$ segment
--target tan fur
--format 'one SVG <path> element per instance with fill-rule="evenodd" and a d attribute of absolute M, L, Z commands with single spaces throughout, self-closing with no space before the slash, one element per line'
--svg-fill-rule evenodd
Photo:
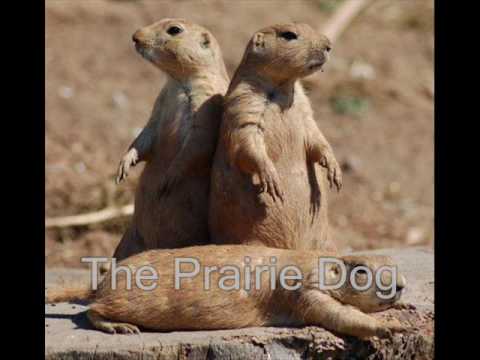
<path fill-rule="evenodd" d="M 95 296 L 95 291 L 92 290 L 90 286 L 84 285 L 77 285 L 76 287 L 60 288 L 49 289 L 45 301 L 48 303 L 55 303 L 60 302 L 71 301 L 92 300 Z"/>
<path fill-rule="evenodd" d="M 296 249 L 337 249 L 329 236 L 327 210 L 327 180 L 339 190 L 342 184 L 341 171 L 330 146 L 316 124 L 310 103 L 301 86 L 299 79 L 320 69 L 327 59 L 330 43 L 328 39 L 315 33 L 310 26 L 303 24 L 280 24 L 258 31 L 251 39 L 226 95 L 224 113 L 212 171 L 209 220 L 212 242 L 219 244 L 261 244 L 272 247 Z M 288 32 L 297 34 L 299 38 L 290 41 L 281 36 Z"/>
<path fill-rule="evenodd" d="M 126 277 L 124 272 L 117 273 L 117 289 L 112 291 L 110 271 L 105 275 L 96 292 L 95 298 L 88 313 L 89 318 L 94 326 L 103 331 L 128 333 L 139 332 L 138 327 L 163 331 L 188 330 L 228 329 L 255 326 L 287 326 L 318 325 L 340 333 L 362 337 L 388 335 L 390 331 L 400 331 L 404 329 L 394 325 L 382 323 L 361 311 L 380 311 L 392 306 L 401 296 L 385 301 L 375 296 L 376 286 L 360 293 L 347 284 L 338 290 L 322 291 L 318 288 L 318 261 L 320 256 L 334 256 L 330 252 L 289 250 L 237 245 L 208 245 L 176 249 L 152 250 L 135 255 L 119 263 L 132 269 L 138 269 L 142 266 L 149 265 L 156 269 L 159 276 L 155 290 L 147 291 L 138 288 L 133 281 L 131 290 L 126 290 Z M 272 290 L 268 273 L 262 275 L 260 289 L 256 290 L 253 283 L 255 276 L 253 272 L 251 290 L 246 292 L 244 272 L 247 255 L 250 259 L 249 265 L 253 271 L 256 265 L 271 265 L 271 256 L 276 258 L 277 276 L 285 265 L 294 265 L 301 269 L 304 276 L 302 286 L 296 290 L 287 290 L 281 287 L 277 277 L 276 289 Z M 215 266 L 219 268 L 226 265 L 234 265 L 240 269 L 241 278 L 240 289 L 227 291 L 218 288 L 218 280 L 221 276 L 218 271 L 212 273 L 209 291 L 204 289 L 204 266 Z M 179 290 L 174 290 L 174 259 L 181 257 L 195 257 L 201 266 L 199 275 L 191 279 L 183 279 Z M 339 258 L 346 266 L 349 278 L 351 267 L 357 264 L 365 265 L 374 271 L 383 265 L 392 265 L 391 259 L 379 256 L 349 256 Z M 339 277 L 333 265 L 327 268 L 327 282 L 336 283 Z M 47 298 L 47 303 L 59 299 L 66 300 L 72 290 L 66 289 L 66 295 L 62 297 L 58 289 L 54 298 Z M 405 285 L 405 279 L 399 274 L 397 283 L 401 288 Z M 182 267 L 182 271 L 192 271 L 191 267 Z M 143 285 L 150 285 L 150 281 L 145 281 Z M 383 284 L 388 285 L 387 278 Z"/>
<path fill-rule="evenodd" d="M 131 225 L 124 235 L 114 254 L 119 260 L 146 249 L 161 248 L 173 248 L 205 243 L 208 239 L 208 196 L 211 164 L 217 141 L 223 98 L 228 85 L 228 78 L 219 45 L 210 32 L 201 26 L 179 19 L 165 19 L 137 31 L 133 36 L 138 52 L 145 58 L 167 74 L 168 80 L 155 103 L 149 122 L 132 144 L 119 165 L 117 182 L 122 181 L 128 174 L 130 168 L 139 162 L 147 161 L 139 181 L 135 196 L 135 211 Z M 182 31 L 177 34 L 168 34 L 174 26 Z"/>

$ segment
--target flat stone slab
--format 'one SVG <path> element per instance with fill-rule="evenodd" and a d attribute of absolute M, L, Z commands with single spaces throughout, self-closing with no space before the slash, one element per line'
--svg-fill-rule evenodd
<path fill-rule="evenodd" d="M 391 255 L 397 262 L 400 270 L 407 280 L 407 291 L 402 299 L 406 302 L 415 305 L 416 309 L 400 310 L 391 310 L 373 315 L 385 319 L 397 318 L 403 324 L 418 328 L 411 334 L 397 334 L 391 339 L 360 340 L 354 337 L 340 336 L 318 327 L 311 326 L 302 328 L 251 328 L 231 330 L 205 331 L 188 331 L 161 333 L 155 332 L 143 332 L 138 335 L 107 334 L 93 329 L 86 318 L 85 313 L 87 306 L 67 303 L 45 305 L 45 359 L 93 359 L 97 360 L 124 359 L 310 359 L 408 359 L 433 359 L 434 291 L 434 259 L 432 250 L 423 248 L 410 248 L 372 251 L 362 253 Z M 87 281 L 89 271 L 74 269 L 46 269 L 46 288 L 55 284 Z"/>

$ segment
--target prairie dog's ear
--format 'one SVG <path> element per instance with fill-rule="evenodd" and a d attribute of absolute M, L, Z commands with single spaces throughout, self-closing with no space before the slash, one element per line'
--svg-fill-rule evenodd
<path fill-rule="evenodd" d="M 255 33 L 252 40 L 253 51 L 257 53 L 260 53 L 264 51 L 265 49 L 265 37 L 264 33 L 258 32 L 259 33 Z"/>
<path fill-rule="evenodd" d="M 209 48 L 210 46 L 211 41 L 210 36 L 208 33 L 202 33 L 201 36 L 201 46 L 204 48 Z"/>

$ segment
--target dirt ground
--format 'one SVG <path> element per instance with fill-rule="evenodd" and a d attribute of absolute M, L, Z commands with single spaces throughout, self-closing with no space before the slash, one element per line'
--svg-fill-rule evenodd
<path fill-rule="evenodd" d="M 253 32 L 269 24 L 291 21 L 307 22 L 319 30 L 342 0 L 290 1 L 176 1 L 90 0 L 80 1 L 46 0 L 46 216 L 55 217 L 99 210 L 107 206 L 131 203 L 141 166 L 136 167 L 127 182 L 116 187 L 114 179 L 118 162 L 132 140 L 145 123 L 164 80 L 164 75 L 135 53 L 130 36 L 138 28 L 165 17 L 183 17 L 209 28 L 222 46 L 230 76 L 238 64 L 247 42 Z M 344 170 L 344 187 L 341 193 L 329 192 L 330 218 L 336 239 L 343 248 L 357 250 L 378 248 L 429 245 L 433 244 L 433 168 L 433 143 L 434 129 L 433 104 L 433 0 L 378 0 L 357 18 L 333 47 L 331 59 L 324 72 L 309 77 L 305 81 L 320 128 L 330 142 Z M 46 265 L 80 267 L 80 256 L 110 256 L 129 220 L 128 217 L 90 226 L 47 230 L 45 238 Z"/>

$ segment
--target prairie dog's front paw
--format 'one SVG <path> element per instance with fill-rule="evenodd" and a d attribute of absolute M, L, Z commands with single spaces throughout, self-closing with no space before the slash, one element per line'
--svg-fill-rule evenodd
<path fill-rule="evenodd" d="M 125 154 L 121 161 L 119 165 L 117 174 L 116 183 L 118 184 L 125 179 L 128 175 L 129 171 L 131 167 L 135 166 L 138 160 L 138 153 L 136 149 L 132 148 Z"/>
<path fill-rule="evenodd" d="M 321 157 L 320 165 L 324 167 L 328 170 L 327 178 L 331 189 L 335 183 L 338 192 L 341 190 L 342 184 L 342 173 L 341 168 L 334 156 L 330 153 L 327 153 Z"/>
<path fill-rule="evenodd" d="M 260 186 L 260 192 L 267 192 L 275 202 L 278 197 L 283 203 L 283 193 L 280 186 L 280 182 L 279 177 L 274 165 L 270 162 L 268 162 L 259 174 Z"/>
<path fill-rule="evenodd" d="M 391 307 L 392 309 L 403 310 L 415 310 L 416 308 L 416 306 L 412 304 L 408 303 L 401 302 L 397 302 Z"/>
<path fill-rule="evenodd" d="M 396 322 L 387 322 L 381 323 L 377 330 L 376 335 L 377 337 L 382 338 L 391 337 L 393 334 L 398 333 L 406 333 L 411 332 L 415 329 L 404 326 L 400 324 L 397 320 Z"/>

